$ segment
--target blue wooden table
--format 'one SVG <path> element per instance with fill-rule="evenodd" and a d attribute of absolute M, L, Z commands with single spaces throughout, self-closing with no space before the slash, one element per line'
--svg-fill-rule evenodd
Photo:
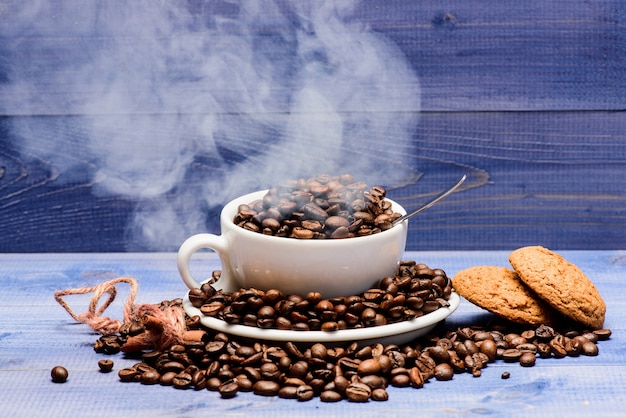
<path fill-rule="evenodd" d="M 131 276 L 137 279 L 140 288 L 135 303 L 155 303 L 182 296 L 187 290 L 179 278 L 173 253 L 64 254 L 0 254 L 0 417 L 54 417 L 263 416 L 267 417 L 324 416 L 328 417 L 463 416 L 622 417 L 626 401 L 626 280 L 626 251 L 564 251 L 563 255 L 582 269 L 596 284 L 608 306 L 605 326 L 613 331 L 611 339 L 599 343 L 599 356 L 541 360 L 532 368 L 498 362 L 489 365 L 478 379 L 467 373 L 455 375 L 453 380 L 445 382 L 431 381 L 423 389 L 389 388 L 389 401 L 358 404 L 347 402 L 325 404 L 316 399 L 304 402 L 241 393 L 233 399 L 223 400 L 217 392 L 188 390 L 119 382 L 116 371 L 137 361 L 114 355 L 115 372 L 106 374 L 99 371 L 97 361 L 105 357 L 92 349 L 97 336 L 88 326 L 75 322 L 53 298 L 55 290 L 95 285 L 118 276 Z M 477 265 L 507 265 L 507 252 L 407 252 L 404 257 L 442 268 L 451 276 L 461 269 Z M 485 312 L 462 299 L 459 309 L 446 322 L 451 326 L 469 324 Z M 194 269 L 208 273 L 220 266 L 215 255 L 207 253 L 193 258 Z M 122 319 L 121 306 L 129 291 L 120 285 L 116 299 L 106 314 Z M 69 379 L 64 385 L 51 382 L 50 371 L 55 365 L 64 365 L 69 371 Z M 88 296 L 73 296 L 65 298 L 77 312 L 87 309 Z M 510 372 L 510 378 L 504 381 L 501 376 L 504 371 Z"/>

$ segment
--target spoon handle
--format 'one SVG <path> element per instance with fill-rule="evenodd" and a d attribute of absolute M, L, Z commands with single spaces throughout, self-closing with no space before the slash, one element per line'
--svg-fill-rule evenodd
<path fill-rule="evenodd" d="M 395 225 L 418 214 L 434 205 L 447 196 L 456 190 L 466 180 L 467 176 L 465 173 L 452 187 L 445 191 L 440 194 L 433 199 L 416 210 L 410 213 L 408 213 L 395 220 L 392 225 Z"/>

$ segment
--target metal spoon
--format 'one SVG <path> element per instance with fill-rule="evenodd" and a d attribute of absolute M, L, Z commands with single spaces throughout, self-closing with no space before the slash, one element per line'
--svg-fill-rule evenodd
<path fill-rule="evenodd" d="M 416 210 L 410 213 L 408 213 L 395 220 L 392 224 L 393 226 L 402 222 L 420 213 L 429 208 L 453 192 L 466 180 L 467 176 L 464 174 L 452 187 L 445 191 L 440 194 L 433 199 Z"/>

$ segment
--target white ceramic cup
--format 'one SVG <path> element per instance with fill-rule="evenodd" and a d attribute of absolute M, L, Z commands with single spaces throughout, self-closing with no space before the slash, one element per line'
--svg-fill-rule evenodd
<path fill-rule="evenodd" d="M 341 239 L 309 240 L 271 236 L 249 231 L 235 224 L 233 220 L 240 204 L 248 204 L 263 197 L 267 191 L 259 191 L 236 198 L 225 205 L 220 215 L 221 235 L 203 233 L 191 236 L 179 248 L 177 260 L 179 272 L 185 284 L 191 289 L 201 285 L 193 276 L 190 269 L 190 261 L 193 254 L 201 249 L 211 249 L 218 253 L 222 266 L 222 274 L 215 286 L 228 292 L 244 288 L 256 288 L 261 290 L 278 289 L 287 294 L 296 294 L 304 296 L 311 291 L 320 292 L 324 298 L 356 295 L 375 285 L 383 278 L 395 274 L 404 252 L 408 228 L 406 220 L 385 231 L 367 236 Z M 395 212 L 406 214 L 404 208 L 388 198 Z"/>

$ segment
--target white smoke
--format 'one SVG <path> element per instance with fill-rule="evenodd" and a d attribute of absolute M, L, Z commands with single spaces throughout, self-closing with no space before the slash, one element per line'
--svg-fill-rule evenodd
<path fill-rule="evenodd" d="M 126 198 L 137 203 L 128 228 L 128 249 L 175 250 L 186 236 L 207 230 L 206 209 L 218 207 L 238 195 L 267 187 L 281 180 L 324 173 L 350 173 L 371 184 L 394 186 L 415 180 L 409 141 L 421 106 L 418 79 L 398 47 L 355 18 L 358 1 L 188 1 L 120 0 L 95 2 L 8 1 L 0 9 L 0 33 L 6 43 L 0 49 L 11 57 L 6 83 L 0 83 L 0 115 L 76 115 L 70 118 L 15 118 L 12 129 L 24 154 L 50 160 L 60 172 L 59 181 L 72 181 L 87 162 L 94 193 Z M 50 68 L 37 68 L 37 58 L 44 55 Z M 35 61 L 19 55 L 21 51 L 32 51 Z"/>

